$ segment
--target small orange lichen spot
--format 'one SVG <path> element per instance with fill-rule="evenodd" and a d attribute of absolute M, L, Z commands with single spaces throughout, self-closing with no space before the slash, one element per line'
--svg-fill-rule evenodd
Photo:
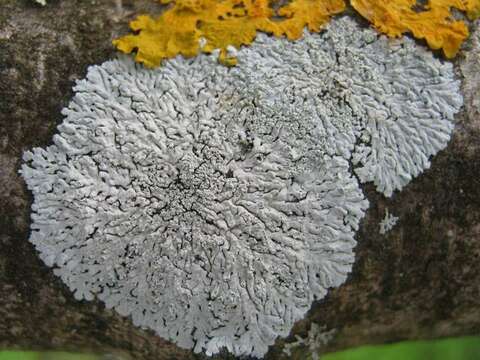
<path fill-rule="evenodd" d="M 463 21 L 455 20 L 450 8 L 455 8 L 466 13 L 469 18 L 474 19 L 480 15 L 480 0 L 430 0 L 422 8 L 417 0 L 352 0 L 351 4 L 360 14 L 374 24 L 378 30 L 392 37 L 396 37 L 410 31 L 416 38 L 424 39 L 432 49 L 443 49 L 445 56 L 450 59 L 456 55 L 462 43 L 469 36 L 468 27 Z"/>
<path fill-rule="evenodd" d="M 227 47 L 231 46 L 235 48 L 252 43 L 258 30 L 280 36 L 284 35 L 291 39 L 296 39 L 301 37 L 303 29 L 306 25 L 312 31 L 319 31 L 332 15 L 342 12 L 345 8 L 344 0 L 294 0 L 289 4 L 279 9 L 278 14 L 271 8 L 268 0 L 158 0 L 163 4 L 174 2 L 174 6 L 166 11 L 156 19 L 143 15 L 130 23 L 131 29 L 139 33 L 125 36 L 112 42 L 122 52 L 129 53 L 136 50 L 135 60 L 144 64 L 149 67 L 159 66 L 163 59 L 171 58 L 179 54 L 188 57 L 196 56 L 200 51 L 208 53 L 216 49 L 220 49 L 220 62 L 229 66 L 234 66 L 238 60 L 227 52 Z M 204 43 L 203 47 L 199 46 L 201 38 Z"/>

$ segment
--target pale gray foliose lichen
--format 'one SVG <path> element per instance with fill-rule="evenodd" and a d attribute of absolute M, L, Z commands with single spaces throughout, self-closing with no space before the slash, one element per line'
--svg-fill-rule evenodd
<path fill-rule="evenodd" d="M 178 57 L 156 70 L 146 70 L 126 57 L 89 68 L 87 79 L 77 82 L 75 93 L 51 146 L 26 152 L 21 172 L 34 196 L 31 240 L 43 259 L 74 292 L 77 299 L 98 298 L 124 315 L 130 315 L 136 325 L 149 328 L 183 347 L 212 354 L 224 347 L 236 354 L 249 354 L 261 357 L 278 336 L 286 336 L 295 322 L 304 316 L 314 300 L 324 297 L 328 289 L 344 283 L 354 260 L 355 233 L 368 205 L 354 173 L 363 181 L 372 181 L 388 196 L 429 165 L 427 158 L 445 146 L 453 127 L 453 115 L 461 104 L 451 66 L 440 61 L 407 39 L 392 44 L 387 40 L 345 18 L 332 22 L 325 34 L 306 34 L 303 40 L 293 43 L 261 35 L 252 47 L 238 50 L 240 66 L 230 69 L 216 65 L 216 54 L 187 60 Z"/>
<path fill-rule="evenodd" d="M 320 360 L 321 356 L 320 355 L 324 350 L 324 349 L 334 338 L 338 330 L 334 329 L 327 330 L 325 325 L 321 326 L 313 322 L 309 331 L 306 338 L 303 338 L 297 335 L 295 336 L 296 340 L 293 342 L 285 344 L 283 351 L 287 356 L 292 356 L 292 350 L 299 347 L 303 346 L 308 348 L 309 356 L 312 360 Z"/>
<path fill-rule="evenodd" d="M 390 213 L 389 212 L 387 207 L 385 211 L 385 216 L 382 220 L 379 225 L 379 234 L 384 235 L 392 229 L 397 223 L 399 219 L 399 218 Z"/>

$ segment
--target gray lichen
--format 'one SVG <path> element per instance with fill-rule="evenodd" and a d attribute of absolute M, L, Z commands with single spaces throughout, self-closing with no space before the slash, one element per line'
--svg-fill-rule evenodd
<path fill-rule="evenodd" d="M 312 360 L 320 360 L 320 355 L 324 350 L 324 349 L 334 338 L 338 330 L 334 329 L 326 330 L 326 326 L 321 326 L 313 322 L 309 331 L 306 338 L 303 338 L 297 335 L 296 336 L 296 341 L 286 344 L 283 351 L 286 355 L 291 356 L 292 354 L 292 350 L 301 346 L 307 347 L 310 354 Z"/>
<path fill-rule="evenodd" d="M 188 60 L 177 58 L 152 72 L 125 58 L 90 67 L 86 79 L 78 82 L 72 102 L 63 112 L 65 118 L 51 146 L 26 152 L 21 172 L 34 196 L 31 240 L 45 263 L 70 287 L 78 300 L 97 297 L 123 315 L 130 315 L 136 325 L 149 328 L 183 347 L 212 354 L 224 347 L 236 354 L 263 355 L 278 336 L 286 336 L 295 322 L 303 317 L 314 300 L 326 296 L 327 289 L 344 283 L 354 260 L 355 233 L 368 205 L 351 168 L 362 181 L 375 181 L 377 188 L 388 196 L 429 165 L 428 157 L 445 146 L 453 126 L 453 115 L 462 103 L 451 65 L 438 60 L 406 38 L 393 46 L 370 30 L 361 30 L 352 20 L 345 18 L 333 22 L 324 35 L 308 35 L 296 43 L 259 36 L 254 46 L 237 51 L 241 65 L 233 69 L 217 66 L 215 54 Z"/>
<path fill-rule="evenodd" d="M 379 233 L 383 235 L 385 234 L 393 228 L 397 223 L 399 219 L 399 218 L 389 213 L 388 209 L 386 209 L 385 212 L 385 216 L 382 220 L 379 225 L 380 229 L 379 228 Z"/>
<path fill-rule="evenodd" d="M 455 80 L 451 64 L 434 59 L 432 55 L 414 44 L 413 40 L 407 39 L 393 43 L 383 37 L 366 48 L 353 48 L 348 50 L 347 63 L 357 64 L 363 73 L 359 76 L 353 77 L 349 84 L 348 104 L 355 109 L 357 115 L 365 119 L 365 127 L 360 138 L 361 143 L 356 146 L 353 158 L 354 163 L 360 166 L 354 170 L 362 182 L 373 181 L 379 191 L 390 197 L 395 190 L 400 190 L 424 170 L 430 167 L 430 157 L 446 147 L 454 127 L 454 116 L 462 105 L 462 97 L 459 90 L 460 82 Z M 387 56 L 378 57 L 387 47 L 389 51 Z"/>

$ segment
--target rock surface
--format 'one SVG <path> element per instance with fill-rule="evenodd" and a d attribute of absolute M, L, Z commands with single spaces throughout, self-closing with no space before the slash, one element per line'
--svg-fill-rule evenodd
<path fill-rule="evenodd" d="M 101 63 L 115 55 L 111 40 L 128 31 L 127 24 L 138 12 L 160 13 L 161 7 L 151 0 L 124 1 L 50 0 L 45 8 L 29 0 L 0 0 L 0 190 L 0 348 L 11 348 L 113 352 L 121 358 L 148 359 L 199 359 L 204 357 L 180 349 L 150 332 L 134 327 L 130 320 L 104 308 L 100 302 L 77 302 L 68 289 L 39 259 L 33 245 L 28 242 L 31 196 L 18 173 L 22 152 L 35 146 L 47 146 L 62 119 L 60 111 L 71 98 L 73 81 L 84 77 L 88 65 Z M 480 333 L 480 144 L 479 83 L 474 81 L 480 67 L 478 31 L 455 61 L 459 76 L 464 79 L 465 110 L 457 116 L 458 124 L 450 145 L 433 159 L 431 168 L 389 200 L 375 191 L 373 185 L 366 186 L 365 191 L 371 204 L 357 237 L 356 262 L 347 283 L 329 293 L 325 299 L 314 305 L 307 318 L 296 325 L 292 333 L 305 336 L 312 322 L 337 330 L 337 336 L 324 350 L 333 351 L 364 344 L 474 334 Z M 385 235 L 379 235 L 378 228 L 387 208 L 400 218 L 397 226 Z M 281 359 L 284 340 L 279 340 L 267 355 L 266 359 Z M 305 358 L 301 350 L 293 353 L 293 358 Z M 218 359 L 231 359 L 231 355 L 221 354 Z"/>

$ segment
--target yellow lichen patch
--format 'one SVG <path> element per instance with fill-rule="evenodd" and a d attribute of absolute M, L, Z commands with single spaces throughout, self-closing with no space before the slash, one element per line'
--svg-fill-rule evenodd
<path fill-rule="evenodd" d="M 229 57 L 226 50 L 229 45 L 238 48 L 242 45 L 251 44 L 256 36 L 257 29 L 273 33 L 275 25 L 269 18 L 275 14 L 265 1 L 242 0 L 244 1 L 228 0 L 216 4 L 216 13 L 209 13 L 207 18 L 203 18 L 197 23 L 197 27 L 207 44 L 201 50 L 208 53 L 216 49 L 221 49 L 220 56 L 220 61 L 226 65 L 235 65 L 237 60 L 233 57 Z"/>
<path fill-rule="evenodd" d="M 480 0 L 466 0 L 464 1 L 468 19 L 473 20 L 479 17 L 480 17 Z"/>
<path fill-rule="evenodd" d="M 306 25 L 312 31 L 319 31 L 332 15 L 342 12 L 345 8 L 344 0 L 294 0 L 276 13 L 270 6 L 268 0 L 176 0 L 173 6 L 156 19 L 144 15 L 131 22 L 130 26 L 137 34 L 128 35 L 113 41 L 114 45 L 120 50 L 126 53 L 136 51 L 136 61 L 144 63 L 148 67 L 158 66 L 163 59 L 170 58 L 180 54 L 186 57 L 192 57 L 202 51 L 207 53 L 220 48 L 220 61 L 227 65 L 236 65 L 236 58 L 226 51 L 230 45 L 237 48 L 243 45 L 251 44 L 255 38 L 257 31 L 261 31 L 273 34 L 277 36 L 285 35 L 290 39 L 298 39 Z M 159 0 L 165 5 L 173 0 Z M 205 42 L 204 47 L 199 46 L 201 38 Z"/>
<path fill-rule="evenodd" d="M 304 28 L 306 25 L 311 32 L 319 32 L 321 28 L 330 18 L 334 14 L 342 13 L 345 9 L 345 4 L 343 0 L 332 0 L 328 1 L 310 0 L 296 0 L 279 9 L 278 14 L 279 15 L 285 18 L 285 20 L 277 23 L 277 24 L 274 34 L 278 36 L 285 34 L 291 41 L 301 37 Z"/>
<path fill-rule="evenodd" d="M 408 32 L 412 33 L 414 37 L 424 39 L 432 49 L 443 49 L 446 57 L 451 58 L 456 55 L 462 43 L 468 37 L 468 27 L 464 22 L 453 18 L 451 8 L 455 8 L 466 13 L 469 18 L 476 18 L 480 13 L 480 0 L 431 0 L 421 9 L 416 8 L 417 0 L 352 0 L 351 4 L 360 14 L 373 23 L 378 30 L 392 37 L 396 37 Z"/>

